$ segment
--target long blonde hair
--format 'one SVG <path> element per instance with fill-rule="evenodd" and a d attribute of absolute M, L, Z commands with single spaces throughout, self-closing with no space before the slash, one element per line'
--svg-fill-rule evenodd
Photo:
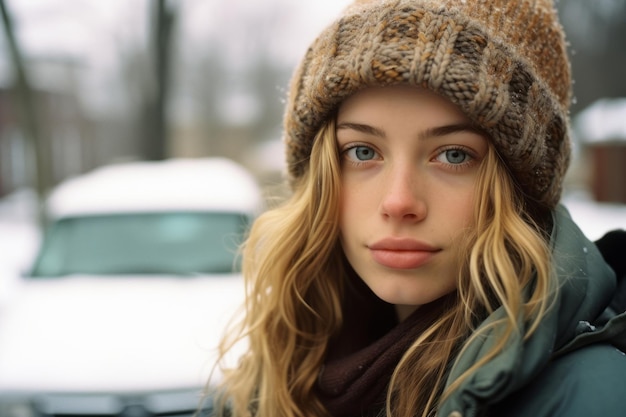
<path fill-rule="evenodd" d="M 233 416 L 283 417 L 328 416 L 327 411 L 313 392 L 330 338 L 340 330 L 342 323 L 342 295 L 347 273 L 339 241 L 338 217 L 340 185 L 340 167 L 333 119 L 318 132 L 311 153 L 308 170 L 295 186 L 293 195 L 284 204 L 263 214 L 255 223 L 243 248 L 243 273 L 246 280 L 246 303 L 243 318 L 219 347 L 222 357 L 240 340 L 245 339 L 249 347 L 236 368 L 222 369 L 223 380 L 217 391 L 216 414 L 221 415 L 225 405 Z M 530 325 L 527 337 L 534 331 L 548 307 L 551 288 L 547 233 L 529 215 L 520 194 L 492 146 L 481 167 L 477 187 L 474 226 L 464 245 L 470 254 L 462 265 L 454 303 L 442 310 L 442 315 L 409 348 L 394 371 L 388 391 L 387 416 L 431 416 L 442 397 L 448 395 L 476 369 L 497 355 L 512 334 L 519 331 L 519 316 Z M 503 306 L 507 311 L 502 340 L 493 351 L 443 391 L 449 365 L 475 329 L 476 325 L 498 306 Z M 523 291 L 532 281 L 533 289 L 528 300 L 523 299 Z"/>

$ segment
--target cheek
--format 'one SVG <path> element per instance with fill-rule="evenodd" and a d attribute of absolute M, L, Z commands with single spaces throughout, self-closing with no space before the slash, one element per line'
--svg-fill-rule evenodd
<path fill-rule="evenodd" d="M 473 189 L 459 190 L 455 193 L 448 193 L 446 199 L 443 205 L 449 208 L 449 219 L 456 219 L 451 223 L 454 223 L 453 228 L 459 230 L 465 229 L 473 225 L 474 219 L 475 203 L 474 205 L 475 193 Z"/>
<path fill-rule="evenodd" d="M 343 240 L 347 239 L 350 240 L 362 234 L 366 230 L 366 226 L 371 219 L 372 214 L 375 209 L 375 203 L 372 190 L 360 184 L 347 185 L 343 183 L 340 193 L 339 204 L 339 222 L 340 234 Z"/>
<path fill-rule="evenodd" d="M 343 217 L 348 217 L 354 214 L 358 214 L 363 212 L 368 204 L 366 200 L 367 193 L 363 184 L 357 181 L 350 181 L 346 179 L 343 179 L 339 196 L 339 205 L 340 215 Z"/>
<path fill-rule="evenodd" d="M 475 205 L 474 203 L 475 193 L 472 188 L 472 191 L 466 193 L 463 199 L 459 204 L 459 208 L 463 212 L 459 214 L 465 219 L 466 226 L 470 226 L 473 220 L 474 216 Z"/>
<path fill-rule="evenodd" d="M 355 216 L 358 216 L 359 212 L 359 202 L 356 195 L 352 192 L 341 191 L 340 195 L 339 208 L 339 214 L 340 230 L 343 235 L 346 232 L 350 225 L 350 220 L 353 220 Z"/>

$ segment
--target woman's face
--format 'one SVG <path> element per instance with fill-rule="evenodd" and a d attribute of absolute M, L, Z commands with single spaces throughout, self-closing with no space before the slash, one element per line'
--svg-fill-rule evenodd
<path fill-rule="evenodd" d="M 385 301 L 396 305 L 399 317 L 403 319 L 419 306 L 435 300 L 455 290 L 459 267 L 459 245 L 467 229 L 472 227 L 474 190 L 480 164 L 488 151 L 487 139 L 471 127 L 469 119 L 451 102 L 429 91 L 406 86 L 363 89 L 346 100 L 338 110 L 336 133 L 342 168 L 340 227 L 342 247 L 352 267 L 375 294 Z"/>

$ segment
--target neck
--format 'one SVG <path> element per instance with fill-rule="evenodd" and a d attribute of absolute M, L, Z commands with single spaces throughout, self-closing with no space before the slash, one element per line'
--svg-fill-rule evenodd
<path fill-rule="evenodd" d="M 419 306 L 413 305 L 394 305 L 395 309 L 398 320 L 400 322 L 404 321 L 406 318 L 410 316 L 413 312 L 417 310 Z"/>

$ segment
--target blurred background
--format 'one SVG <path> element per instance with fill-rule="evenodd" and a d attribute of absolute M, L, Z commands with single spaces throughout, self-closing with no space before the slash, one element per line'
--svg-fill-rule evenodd
<path fill-rule="evenodd" d="M 185 0 L 177 1 L 155 0 L 110 1 L 84 0 L 2 0 L 2 18 L 0 36 L 0 225 L 0 265 L 26 264 L 37 243 L 40 225 L 45 222 L 42 202 L 53 187 L 64 180 L 104 165 L 127 161 L 222 156 L 233 159 L 250 169 L 264 186 L 280 183 L 283 155 L 280 142 L 281 115 L 289 77 L 301 54 L 316 34 L 348 2 L 344 0 L 309 1 L 273 0 Z"/>
<path fill-rule="evenodd" d="M 119 259 L 107 270 L 90 268 L 63 273 L 59 259 L 70 237 L 82 236 L 71 253 L 93 250 L 93 262 L 100 262 L 104 245 L 135 261 L 139 245 L 121 235 L 130 228 L 121 222 L 114 230 L 108 222 L 126 217 L 136 225 L 157 217 L 147 211 L 161 211 L 160 224 L 146 222 L 141 236 L 153 243 L 168 245 L 187 239 L 204 219 L 180 217 L 180 210 L 224 211 L 215 201 L 195 201 L 202 189 L 202 167 L 183 164 L 164 165 L 155 171 L 140 164 L 127 171 L 107 171 L 123 183 L 106 182 L 110 187 L 129 188 L 131 171 L 140 192 L 126 190 L 130 200 L 137 196 L 154 198 L 154 207 L 148 209 L 145 201 L 112 207 L 105 222 L 90 215 L 97 198 L 95 177 L 75 186 L 68 210 L 89 210 L 79 213 L 88 229 L 78 229 L 78 218 L 57 218 L 61 238 L 48 239 L 52 254 L 41 258 L 55 267 L 50 287 L 26 279 L 48 223 L 44 202 L 54 188 L 97 168 L 133 161 L 161 161 L 223 157 L 236 162 L 252 175 L 263 197 L 283 193 L 282 115 L 290 74 L 314 37 L 350 1 L 333 0 L 0 0 L 0 287 L 0 385 L 0 416 L 52 416 L 54 407 L 74 415 L 117 415 L 138 406 L 143 415 L 158 415 L 155 399 L 123 396 L 111 407 L 98 408 L 83 403 L 83 396 L 42 400 L 32 395 L 62 389 L 75 393 L 87 383 L 78 377 L 69 385 L 67 372 L 93 366 L 94 348 L 107 357 L 87 381 L 104 381 L 112 368 L 126 374 L 125 393 L 154 384 L 153 370 L 162 370 L 169 359 L 171 373 L 180 369 L 181 350 L 173 347 L 161 356 L 153 351 L 182 335 L 180 324 L 208 325 L 216 337 L 223 319 L 207 308 L 209 291 L 210 279 L 192 284 L 187 275 L 197 276 L 199 269 L 180 270 L 177 255 L 165 269 L 164 254 L 176 252 L 165 245 L 151 255 L 163 269 L 158 271 L 145 264 L 118 271 Z M 568 37 L 574 77 L 572 111 L 574 158 L 567 177 L 563 201 L 588 237 L 595 240 L 609 230 L 626 227 L 626 2 L 621 0 L 558 0 L 557 4 Z M 221 278 L 216 304 L 235 304 L 242 294 L 236 280 Z M 232 200 L 229 210 L 239 216 L 256 188 L 244 186 L 223 198 Z M 118 324 L 111 322 L 111 299 L 91 298 L 105 293 L 114 298 L 127 293 L 128 315 L 115 300 Z M 177 178 L 169 170 L 184 167 L 187 180 L 175 184 L 155 183 L 155 178 Z M 175 406 L 171 391 L 162 415 L 175 416 L 173 409 L 190 411 L 194 406 Z M 204 360 L 204 350 L 186 361 L 192 375 Z M 132 382 L 130 367 L 140 362 L 143 357 L 142 382 Z M 159 279 L 138 283 L 126 276 L 140 272 Z M 155 342 L 137 329 L 149 329 L 165 338 Z M 24 277 L 23 289 L 11 299 L 9 289 Z M 189 313 L 188 318 L 173 319 L 162 306 L 173 312 Z M 120 338 L 128 348 L 141 345 L 138 351 L 117 350 Z M 189 190 L 192 198 L 182 197 L 180 184 L 189 184 Z M 76 350 L 50 351 L 48 347 L 68 345 Z M 175 275 L 164 289 L 163 271 Z M 85 313 L 91 306 L 101 306 L 93 317 Z M 117 390 L 113 381 L 98 392 Z M 118 276 L 124 279 L 102 280 L 96 275 Z M 238 232 L 240 225 L 234 221 L 228 234 Z M 125 334 L 118 331 L 126 324 L 135 326 Z M 204 261 L 204 254 L 196 254 L 192 264 Z M 230 182 L 234 174 L 215 174 Z M 203 315 L 214 315 L 215 322 L 207 323 Z M 203 272 L 223 276 L 223 269 Z M 94 329 L 93 337 L 84 336 L 85 329 Z M 225 283 L 234 282 L 229 296 Z M 41 375 L 51 375 L 43 387 Z M 104 344 L 103 329 L 111 332 Z M 84 357 L 85 362 L 77 365 L 76 356 Z M 238 183 L 248 184 L 244 174 Z M 172 373 L 162 377 L 171 383 Z M 160 327 L 164 322 L 173 334 Z M 82 342 L 94 341 L 87 349 Z"/>
<path fill-rule="evenodd" d="M 226 156 L 250 166 L 256 171 L 273 170 L 282 158 L 282 152 L 264 153 L 264 148 L 280 137 L 280 121 L 287 80 L 299 56 L 317 32 L 347 1 L 268 1 L 264 0 L 214 1 L 192 0 L 184 1 L 148 0 L 116 1 L 3 0 L 3 29 L 0 44 L 0 197 L 27 187 L 44 194 L 61 180 L 101 165 L 127 160 L 154 160 L 179 157 Z"/>

